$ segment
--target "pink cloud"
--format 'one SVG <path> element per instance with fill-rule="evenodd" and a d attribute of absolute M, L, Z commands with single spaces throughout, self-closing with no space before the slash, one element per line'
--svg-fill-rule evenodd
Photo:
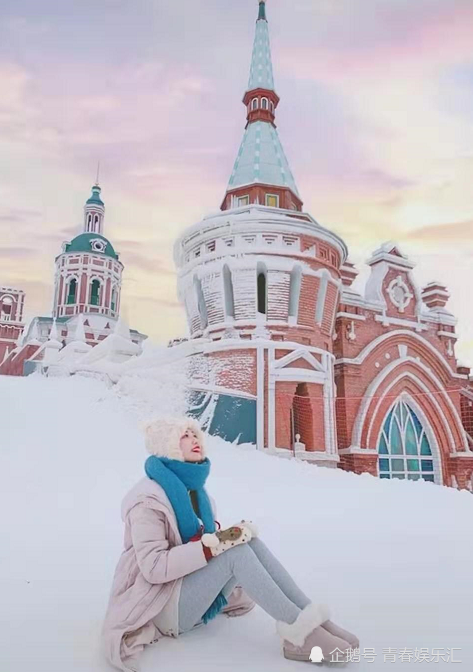
<path fill-rule="evenodd" d="M 362 77 L 381 76 L 385 79 L 397 73 L 410 77 L 458 63 L 471 58 L 472 54 L 471 40 L 473 20 L 473 3 L 460 0 L 438 3 L 420 3 L 416 12 L 416 4 L 376 3 L 367 2 L 363 9 L 373 16 L 367 16 L 360 12 L 354 20 L 352 13 L 337 14 L 323 30 L 319 29 L 311 38 L 290 46 L 285 42 L 278 55 L 283 73 L 287 76 L 313 79 L 330 83 L 345 82 Z"/>

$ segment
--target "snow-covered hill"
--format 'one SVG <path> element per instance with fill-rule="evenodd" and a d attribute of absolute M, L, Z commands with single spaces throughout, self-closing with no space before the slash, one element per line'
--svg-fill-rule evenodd
<path fill-rule="evenodd" d="M 122 547 L 121 498 L 142 474 L 146 455 L 137 422 L 155 405 L 161 414 L 178 408 L 180 397 L 168 379 L 151 387 L 139 380 L 111 387 L 98 380 L 81 377 L 46 379 L 36 376 L 24 379 L 0 377 L 0 396 L 3 411 L 0 457 L 0 672 L 105 672 L 111 669 L 101 656 L 98 639 L 113 572 Z M 376 661 L 349 665 L 360 672 L 385 669 L 384 650 L 455 648 L 454 656 L 465 670 L 473 669 L 472 603 L 473 495 L 423 482 L 383 481 L 262 455 L 251 447 L 237 447 L 211 437 L 209 445 L 213 469 L 208 485 L 219 506 L 219 519 L 225 526 L 243 518 L 253 519 L 260 527 L 261 536 L 293 573 L 310 597 L 331 604 L 336 621 L 359 634 L 362 648 L 375 648 Z M 273 622 L 259 607 L 241 619 L 219 617 L 207 626 L 176 640 L 165 639 L 148 648 L 142 659 L 142 672 L 171 669 L 190 670 L 289 672 L 304 669 L 303 664 L 283 659 Z M 397 655 L 396 666 L 418 666 L 419 662 L 403 662 Z M 437 669 L 450 669 L 451 662 L 431 663 Z"/>

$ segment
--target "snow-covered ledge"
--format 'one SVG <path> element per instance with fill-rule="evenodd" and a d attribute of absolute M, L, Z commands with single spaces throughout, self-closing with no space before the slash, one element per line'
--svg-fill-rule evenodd
<path fill-rule="evenodd" d="M 337 464 L 340 460 L 339 455 L 330 454 L 324 451 L 314 451 L 298 450 L 294 451 L 290 449 L 282 448 L 276 448 L 272 449 L 268 448 L 264 448 L 261 452 L 265 454 L 283 458 L 286 459 L 293 459 L 316 463 L 321 463 L 326 462 L 328 467 L 328 463 Z"/>
<path fill-rule="evenodd" d="M 316 451 L 299 451 L 295 450 L 295 458 L 298 459 L 309 462 L 313 462 L 320 463 L 318 462 L 336 463 L 340 462 L 340 457 L 335 454 L 330 454 L 324 451 L 325 452 L 314 450 Z"/>
<path fill-rule="evenodd" d="M 358 446 L 350 446 L 349 448 L 339 449 L 338 452 L 341 455 L 347 455 L 351 454 L 362 455 L 370 455 L 377 456 L 379 452 L 375 449 L 365 449 Z"/>

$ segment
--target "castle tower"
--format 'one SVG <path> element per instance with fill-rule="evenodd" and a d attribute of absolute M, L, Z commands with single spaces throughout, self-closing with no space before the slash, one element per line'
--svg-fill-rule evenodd
<path fill-rule="evenodd" d="M 62 252 L 56 259 L 55 286 L 53 308 L 53 316 L 57 318 L 70 317 L 84 313 L 114 318 L 119 318 L 120 299 L 123 265 L 109 240 L 103 234 L 105 206 L 101 198 L 101 187 L 96 183 L 92 188 L 92 194 L 85 204 L 83 232 L 69 242 L 64 243 Z"/>
<path fill-rule="evenodd" d="M 9 287 L 0 287 L 0 365 L 6 359 L 11 351 L 15 348 L 24 329 L 23 316 L 25 293 L 21 290 L 16 289 Z"/>
<path fill-rule="evenodd" d="M 260 0 L 249 82 L 243 99 L 247 115 L 244 136 L 219 214 L 209 216 L 183 233 L 175 246 L 175 260 L 178 270 L 178 294 L 186 309 L 190 338 L 202 346 L 202 362 L 193 369 L 207 380 L 200 380 L 200 389 L 220 390 L 212 418 L 227 425 L 226 437 L 242 435 L 262 449 L 296 450 L 304 458 L 335 465 L 337 461 L 333 409 L 333 370 L 332 337 L 341 284 L 341 269 L 347 257 L 347 248 L 340 238 L 322 227 L 308 214 L 302 211 L 302 201 L 275 126 L 276 109 L 279 103 L 274 81 L 265 1 Z M 232 428 L 224 418 L 224 409 L 233 408 Z"/>

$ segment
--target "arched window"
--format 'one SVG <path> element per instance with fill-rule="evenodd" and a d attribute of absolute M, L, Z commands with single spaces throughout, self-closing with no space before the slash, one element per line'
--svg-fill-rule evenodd
<path fill-rule="evenodd" d="M 10 321 L 12 318 L 13 301 L 12 297 L 8 296 L 4 296 L 1 303 L 1 318 L 6 321 Z"/>
<path fill-rule="evenodd" d="M 233 317 L 235 316 L 234 305 L 234 292 L 233 287 L 232 274 L 227 264 L 225 264 L 223 268 L 224 295 L 225 311 L 226 316 Z"/>
<path fill-rule="evenodd" d="M 395 478 L 403 480 L 416 480 L 423 479 L 427 481 L 435 482 L 434 465 L 431 447 L 424 428 L 415 413 L 406 402 L 399 400 L 387 415 L 378 443 L 379 463 L 379 472 L 380 478 L 391 479 Z"/>
<path fill-rule="evenodd" d="M 90 287 L 90 298 L 89 302 L 91 306 L 92 305 L 98 306 L 100 302 L 100 281 L 96 279 L 94 279 L 91 284 Z"/>
<path fill-rule="evenodd" d="M 112 289 L 111 300 L 111 309 L 112 311 L 116 311 L 117 307 L 117 297 L 118 295 L 116 287 L 113 287 Z"/>
<path fill-rule="evenodd" d="M 254 110 L 258 109 L 258 99 L 256 98 L 255 97 L 252 101 L 252 110 Z"/>
<path fill-rule="evenodd" d="M 208 317 L 204 294 L 203 292 L 201 280 L 196 277 L 194 279 L 194 286 L 196 291 L 197 297 L 197 302 L 201 324 L 201 328 L 204 329 L 208 326 Z"/>
<path fill-rule="evenodd" d="M 73 278 L 73 279 L 70 280 L 68 287 L 67 300 L 67 304 L 75 304 L 76 302 L 77 288 L 77 280 Z"/>
<path fill-rule="evenodd" d="M 98 230 L 99 216 L 96 214 L 94 218 L 94 229 L 97 233 Z"/>
<path fill-rule="evenodd" d="M 262 98 L 262 108 L 263 110 L 267 110 L 268 108 L 268 99 L 266 98 Z"/>
<path fill-rule="evenodd" d="M 296 265 L 291 272 L 290 283 L 289 312 L 289 316 L 296 318 L 298 317 L 302 275 L 301 267 L 298 265 Z"/>
<path fill-rule="evenodd" d="M 91 231 L 92 225 L 92 214 L 89 214 L 88 217 L 87 228 L 90 232 Z"/>
<path fill-rule="evenodd" d="M 264 264 L 258 263 L 257 270 L 257 309 L 258 313 L 267 315 L 267 273 L 266 268 Z"/>
<path fill-rule="evenodd" d="M 273 113 L 274 115 L 275 109 L 274 104 L 271 100 L 270 102 L 270 109 L 271 113 Z"/>

